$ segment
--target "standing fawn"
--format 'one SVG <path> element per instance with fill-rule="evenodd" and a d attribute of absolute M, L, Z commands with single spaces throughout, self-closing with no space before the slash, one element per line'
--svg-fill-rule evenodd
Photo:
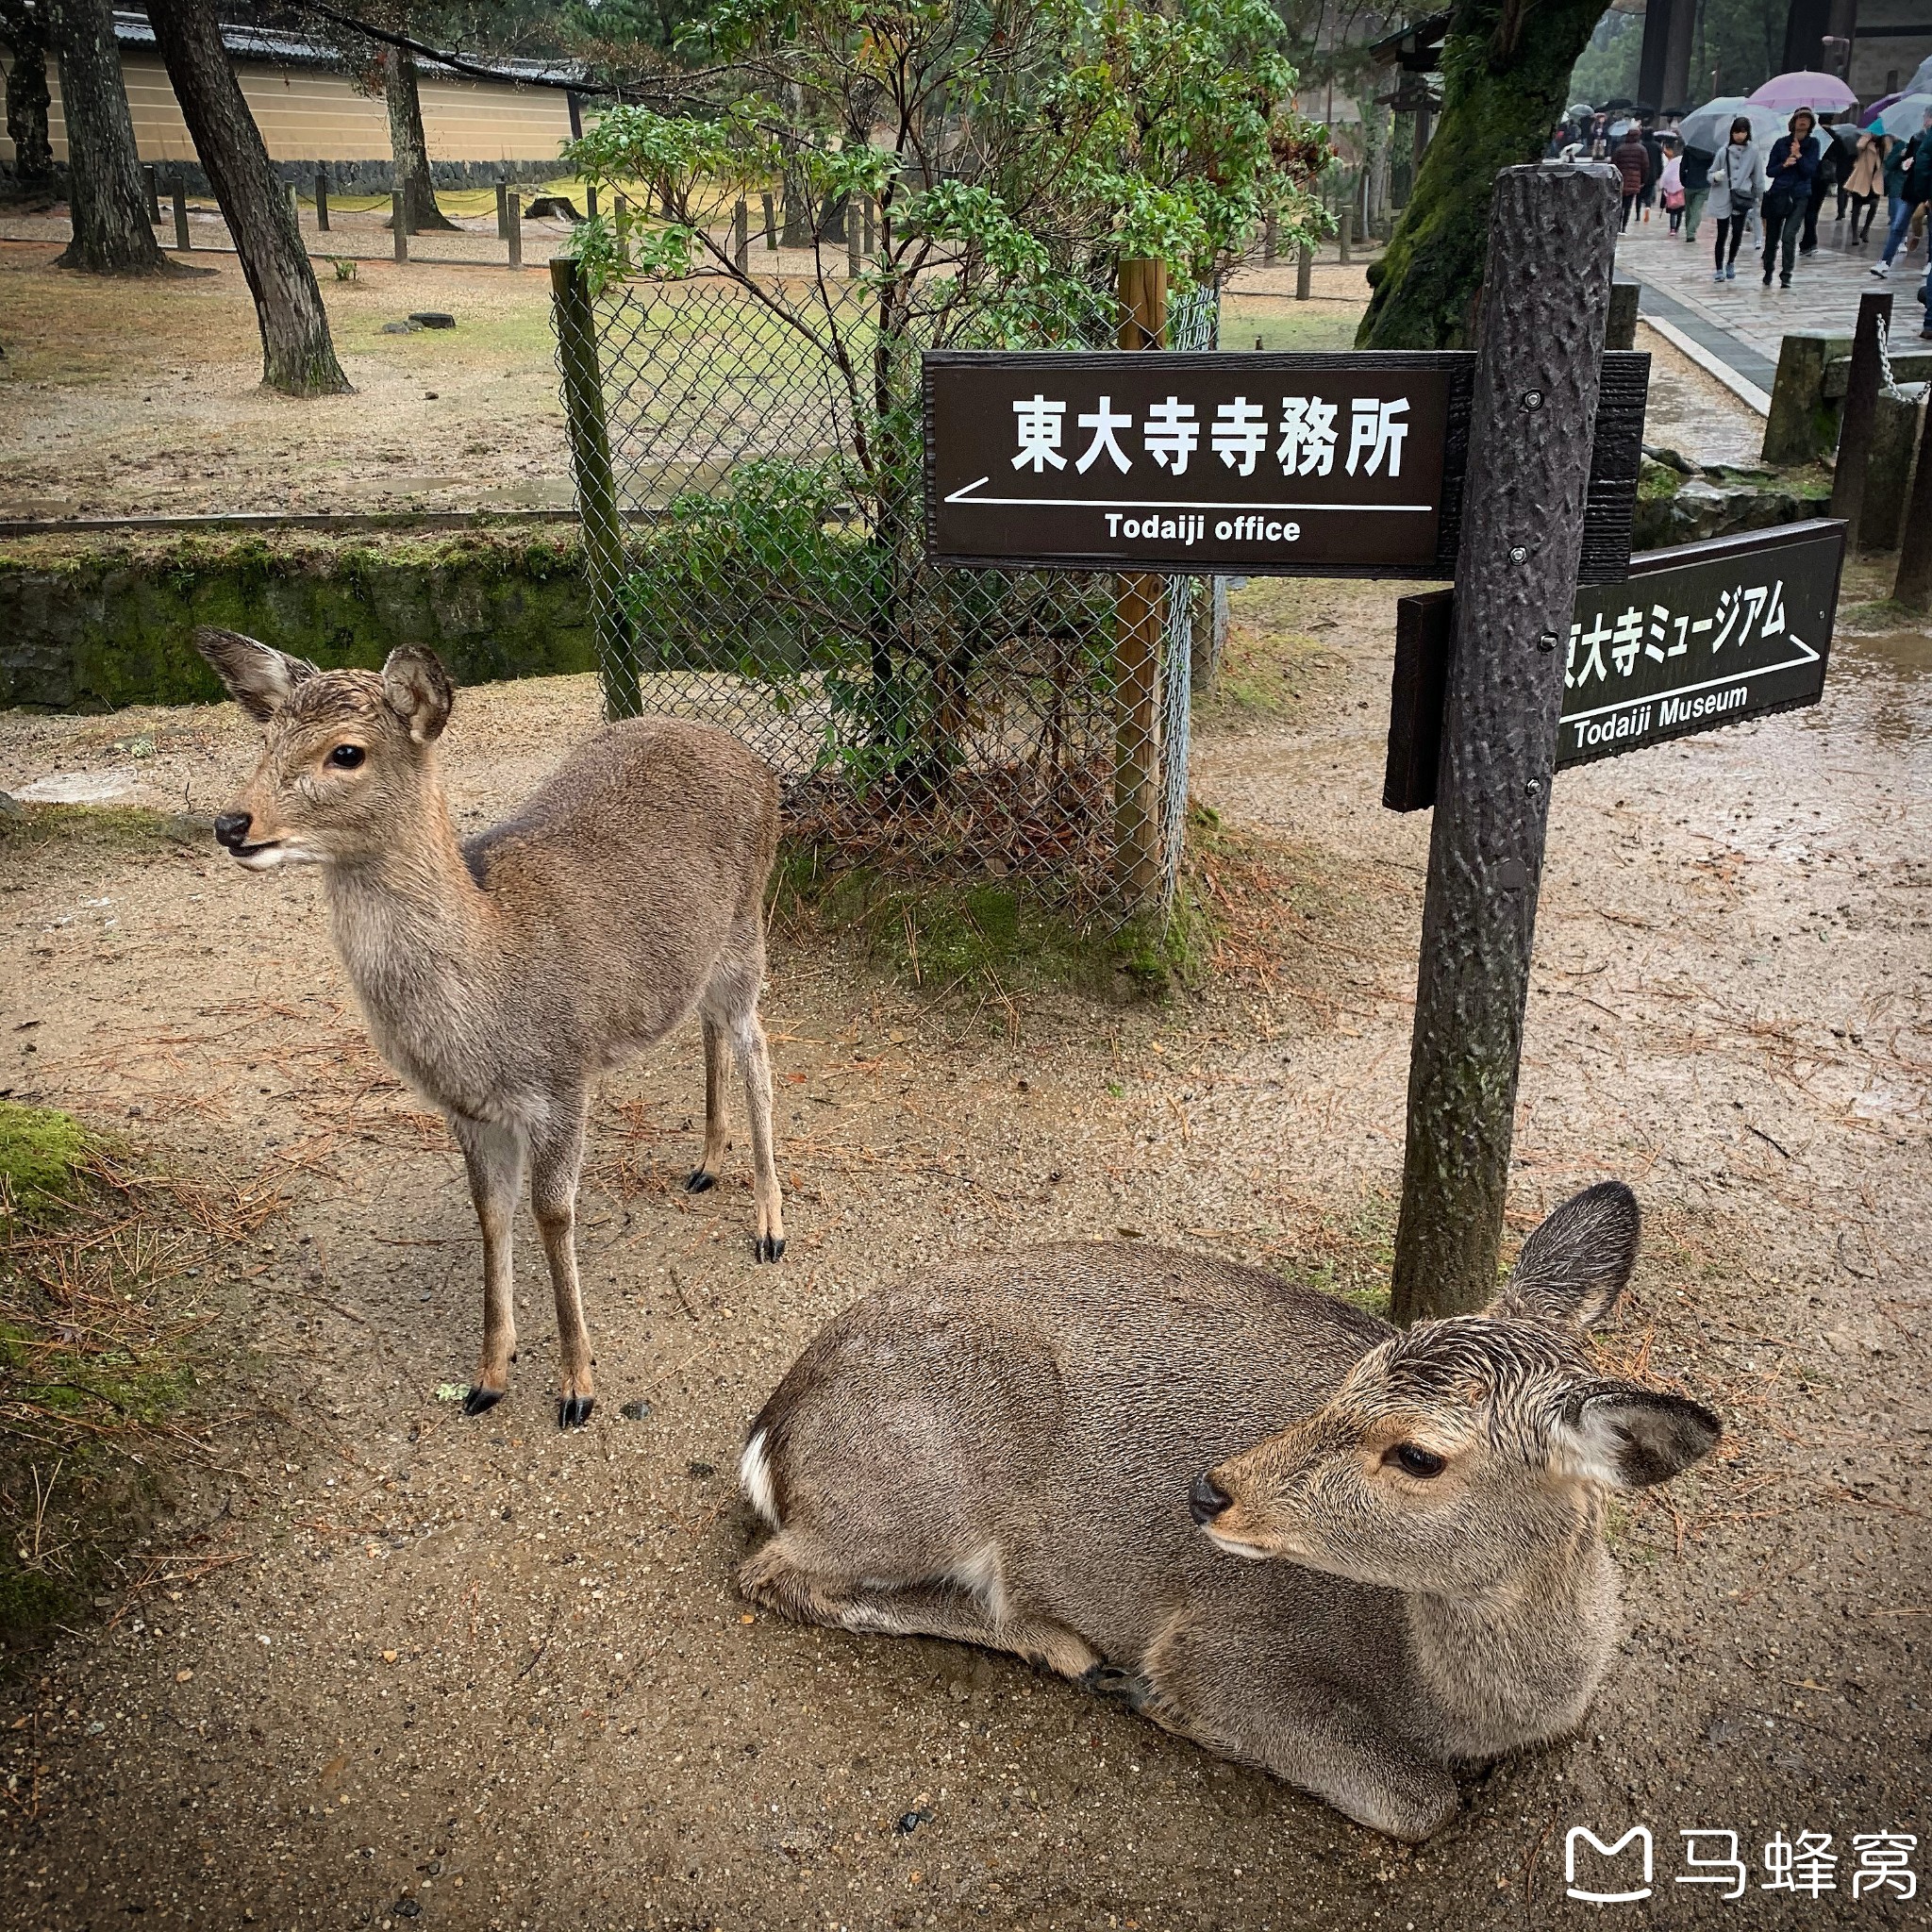
<path fill-rule="evenodd" d="M 586 1108 L 593 1080 L 698 1011 L 704 1025 L 707 1115 L 703 1160 L 685 1184 L 695 1192 L 714 1184 L 725 1148 L 723 1052 L 728 1035 L 743 1072 L 751 1126 L 758 1259 L 777 1261 L 786 1244 L 772 1139 L 770 1063 L 758 1007 L 764 973 L 762 901 L 778 835 L 774 774 L 737 739 L 711 726 L 658 717 L 622 722 L 583 743 L 511 820 L 459 841 L 444 798 L 435 744 L 452 709 L 452 683 L 433 652 L 400 648 L 379 673 L 317 668 L 231 631 L 201 629 L 195 641 L 243 709 L 267 727 L 261 762 L 230 810 L 214 821 L 218 840 L 248 869 L 320 863 L 333 936 L 379 1051 L 445 1114 L 463 1153 L 484 1244 L 484 1329 L 480 1361 L 464 1407 L 479 1414 L 505 1395 L 514 1347 L 510 1228 L 525 1166 L 555 1291 L 560 1356 L 559 1426 L 579 1426 L 593 1410 L 592 1360 L 579 1297 L 574 1233 Z"/>
<path fill-rule="evenodd" d="M 1565 1735 L 1579 1724 L 1617 1639 L 1618 1584 L 1601 1539 L 1607 1493 L 1668 1480 L 1711 1449 L 1719 1422 L 1692 1401 L 1600 1375 L 1580 1335 L 1617 1301 L 1635 1261 L 1640 1218 L 1628 1189 L 1604 1182 L 1557 1208 L 1530 1237 L 1510 1280 L 1486 1312 L 1395 1328 L 1358 1309 L 1255 1270 L 1174 1252 L 1085 1244 L 1035 1248 L 867 1296 L 833 1321 L 801 1356 L 754 1423 L 740 1472 L 750 1503 L 775 1533 L 741 1566 L 745 1594 L 791 1617 L 863 1632 L 941 1636 L 1012 1652 L 1120 1694 L 1169 1729 L 1287 1779 L 1374 1830 L 1419 1841 L 1449 1823 L 1459 1802 L 1451 1771 Z"/>

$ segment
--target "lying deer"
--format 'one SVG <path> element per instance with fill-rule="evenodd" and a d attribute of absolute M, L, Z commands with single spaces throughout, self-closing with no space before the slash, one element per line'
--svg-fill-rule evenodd
<path fill-rule="evenodd" d="M 1640 1217 L 1628 1189 L 1606 1182 L 1559 1206 L 1528 1239 L 1510 1281 L 1485 1314 L 1423 1323 L 1404 1333 L 1355 1307 L 1244 1267 L 1141 1247 L 1072 1245 L 1033 1249 L 865 1297 L 833 1321 L 802 1355 L 755 1421 L 740 1469 L 749 1502 L 774 1532 L 739 1571 L 747 1596 L 791 1617 L 861 1632 L 934 1635 L 1012 1652 L 1125 1698 L 1169 1729 L 1287 1779 L 1374 1830 L 1419 1841 L 1449 1823 L 1459 1802 L 1451 1771 L 1565 1735 L 1579 1724 L 1616 1641 L 1619 1585 L 1601 1541 L 1607 1494 L 1672 1478 L 1714 1446 L 1720 1424 L 1697 1403 L 1600 1374 L 1580 1335 L 1618 1299 L 1635 1261 Z"/>
<path fill-rule="evenodd" d="M 772 773 L 734 736 L 695 723 L 655 717 L 618 724 L 589 741 L 506 823 L 459 841 L 445 801 L 435 745 L 451 713 L 452 683 L 433 652 L 398 649 L 380 671 L 326 671 L 228 630 L 201 629 L 195 641 L 243 709 L 267 726 L 262 760 L 231 809 L 214 821 L 218 840 L 249 870 L 318 862 L 335 940 L 379 1050 L 445 1114 L 463 1153 L 484 1243 L 484 1330 L 480 1362 L 464 1407 L 476 1415 L 505 1395 L 513 1351 L 511 1225 L 525 1167 L 555 1291 L 561 1360 L 558 1425 L 581 1425 L 594 1407 L 592 1359 L 581 1307 L 573 1234 L 587 1102 L 593 1079 L 699 1011 L 705 1042 L 707 1118 L 703 1158 L 685 1185 L 700 1192 L 717 1180 L 725 1146 L 723 1054 L 728 1037 L 743 1073 L 751 1125 L 758 1259 L 777 1261 L 786 1244 L 773 1147 L 769 1054 L 758 1009 L 764 971 L 762 900 L 777 841 L 777 791 Z"/>

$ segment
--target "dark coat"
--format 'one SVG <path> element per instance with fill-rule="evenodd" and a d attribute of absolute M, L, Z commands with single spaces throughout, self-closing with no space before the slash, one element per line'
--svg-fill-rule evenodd
<path fill-rule="evenodd" d="M 1627 135 L 1614 149 L 1611 158 L 1622 177 L 1622 192 L 1627 196 L 1641 194 L 1649 177 L 1648 157 L 1641 139 Z"/>
<path fill-rule="evenodd" d="M 1680 182 L 1687 194 L 1707 192 L 1709 184 L 1709 171 L 1714 156 L 1704 150 L 1686 147 L 1680 165 Z"/>
<path fill-rule="evenodd" d="M 1792 147 L 1794 139 L 1790 133 L 1778 137 L 1772 144 L 1768 159 L 1769 185 L 1766 195 L 1766 204 L 1774 206 L 1800 204 L 1808 199 L 1821 161 L 1820 146 L 1815 134 L 1807 136 L 1792 168 L 1785 168 L 1785 159 Z"/>
<path fill-rule="evenodd" d="M 1924 129 L 1910 142 L 1907 156 L 1909 165 L 1903 173 L 1899 192 L 1901 199 L 1908 206 L 1916 206 L 1932 198 L 1932 129 Z"/>

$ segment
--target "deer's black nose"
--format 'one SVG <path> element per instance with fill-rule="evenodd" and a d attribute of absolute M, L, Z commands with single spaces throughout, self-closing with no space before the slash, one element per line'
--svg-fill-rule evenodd
<path fill-rule="evenodd" d="M 1232 1498 L 1215 1483 L 1210 1475 L 1205 1473 L 1196 1477 L 1190 1488 L 1190 1509 L 1197 1524 L 1205 1524 L 1218 1517 L 1231 1506 Z"/>
<path fill-rule="evenodd" d="M 230 812 L 217 816 L 213 822 L 215 834 L 219 843 L 232 851 L 238 851 L 246 841 L 246 837 L 252 822 L 251 815 L 245 812 Z"/>

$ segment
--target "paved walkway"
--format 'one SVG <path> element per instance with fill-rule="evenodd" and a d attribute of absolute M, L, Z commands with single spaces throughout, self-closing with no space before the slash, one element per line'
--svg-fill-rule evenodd
<path fill-rule="evenodd" d="M 1761 286 L 1761 242 L 1754 255 L 1748 235 L 1739 257 L 1737 279 L 1720 286 L 1712 281 L 1715 227 L 1707 214 L 1694 245 L 1672 237 L 1661 210 L 1620 238 L 1617 271 L 1641 282 L 1640 313 L 1659 324 L 1701 362 L 1707 356 L 1735 379 L 1729 385 L 1762 412 L 1766 411 L 1783 335 L 1798 329 L 1827 329 L 1851 335 L 1861 293 L 1883 286 L 1894 290 L 1898 332 L 1917 336 L 1919 313 L 1914 294 L 1924 274 L 1924 244 L 1908 258 L 1901 252 L 1889 283 L 1879 283 L 1868 272 L 1879 254 L 1882 222 L 1875 225 L 1871 243 L 1857 249 L 1846 246 L 1851 219 L 1837 225 L 1830 218 L 1833 200 L 1819 225 L 1820 245 L 1811 255 L 1799 257 L 1790 291 Z"/>

